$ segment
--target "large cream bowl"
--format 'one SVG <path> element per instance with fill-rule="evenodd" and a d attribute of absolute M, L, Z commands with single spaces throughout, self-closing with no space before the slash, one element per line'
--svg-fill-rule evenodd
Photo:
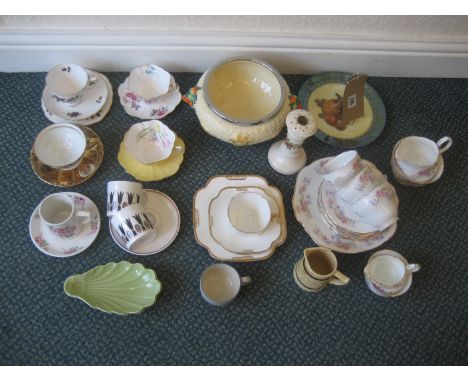
<path fill-rule="evenodd" d="M 205 77 L 203 85 L 206 101 L 211 110 L 223 118 L 233 123 L 245 125 L 252 125 L 268 121 L 273 116 L 281 109 L 285 96 L 285 85 L 284 80 L 276 70 L 267 63 L 260 60 L 247 58 L 232 58 L 220 62 L 210 68 Z"/>
<path fill-rule="evenodd" d="M 285 125 L 286 116 L 290 110 L 289 89 L 286 83 L 279 73 L 269 65 L 259 60 L 247 58 L 237 58 L 223 61 L 217 64 L 202 75 L 197 85 L 199 89 L 194 107 L 202 128 L 211 135 L 219 139 L 238 146 L 256 144 L 276 137 L 281 131 Z"/>

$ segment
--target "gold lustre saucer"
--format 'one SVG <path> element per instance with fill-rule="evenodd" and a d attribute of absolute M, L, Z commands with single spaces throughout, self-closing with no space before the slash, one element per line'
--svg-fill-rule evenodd
<path fill-rule="evenodd" d="M 91 129 L 85 126 L 79 126 L 85 134 L 87 142 L 86 149 L 80 164 L 76 168 L 68 170 L 57 169 L 47 166 L 40 161 L 35 154 L 33 145 L 30 154 L 30 160 L 33 171 L 41 180 L 49 184 L 60 187 L 71 187 L 83 183 L 94 175 L 100 166 L 102 162 L 104 154 L 104 150 L 102 142 L 98 135 Z"/>

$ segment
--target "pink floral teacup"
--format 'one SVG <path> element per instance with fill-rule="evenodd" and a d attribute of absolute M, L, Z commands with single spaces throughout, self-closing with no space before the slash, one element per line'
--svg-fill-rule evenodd
<path fill-rule="evenodd" d="M 353 210 L 356 215 L 361 221 L 373 226 L 378 230 L 381 231 L 385 229 L 398 220 L 398 206 L 399 202 L 394 187 L 387 182 L 379 186 L 369 193 L 361 198 L 352 205 Z"/>
<path fill-rule="evenodd" d="M 48 228 L 52 234 L 61 239 L 70 239 L 79 235 L 83 225 L 88 223 L 90 220 L 90 213 L 87 211 L 77 210 L 73 200 L 70 196 L 65 193 L 56 193 L 48 196 L 41 202 L 39 209 L 39 213 L 41 220 Z"/>
<path fill-rule="evenodd" d="M 357 201 L 362 197 L 366 195 L 374 189 L 385 182 L 386 178 L 378 169 L 373 166 L 365 166 L 362 170 L 347 183 L 341 188 L 336 192 L 337 196 L 345 202 L 349 203 L 353 203 Z"/>
<path fill-rule="evenodd" d="M 350 150 L 342 153 L 328 161 L 320 170 L 324 180 L 332 184 L 337 189 L 342 187 L 351 179 L 360 172 L 363 166 L 360 158 L 356 150 Z"/>

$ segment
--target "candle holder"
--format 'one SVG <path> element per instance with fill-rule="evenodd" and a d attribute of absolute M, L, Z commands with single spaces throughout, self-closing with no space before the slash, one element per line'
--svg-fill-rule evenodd
<path fill-rule="evenodd" d="M 317 128 L 315 119 L 313 115 L 307 111 L 302 109 L 297 109 L 292 111 L 288 114 L 286 119 L 287 135 L 285 140 L 274 143 L 270 148 L 268 154 L 268 160 L 273 169 L 278 172 L 285 175 L 291 175 L 296 173 L 305 166 L 306 160 L 306 154 L 302 146 L 304 141 L 311 136 L 315 134 Z"/>

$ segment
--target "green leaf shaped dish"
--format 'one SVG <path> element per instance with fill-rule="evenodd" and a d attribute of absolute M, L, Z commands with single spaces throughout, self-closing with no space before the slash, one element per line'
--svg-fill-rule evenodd
<path fill-rule="evenodd" d="M 64 291 L 68 296 L 80 299 L 92 307 L 107 313 L 112 313 L 123 315 L 139 313 L 144 309 L 154 304 L 162 286 L 161 282 L 157 278 L 156 274 L 153 270 L 145 268 L 142 264 L 138 263 L 133 264 L 126 261 L 117 263 L 113 262 L 104 265 L 98 266 L 82 274 L 70 276 L 64 281 Z"/>

